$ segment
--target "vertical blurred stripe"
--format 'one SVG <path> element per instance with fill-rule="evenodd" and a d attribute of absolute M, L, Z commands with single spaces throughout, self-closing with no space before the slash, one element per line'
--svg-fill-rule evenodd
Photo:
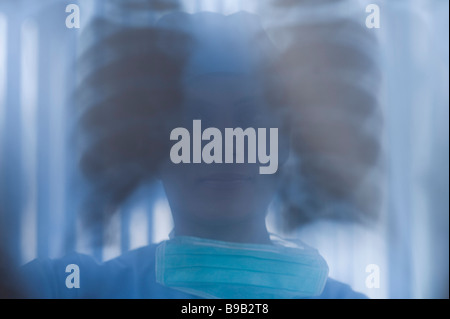
<path fill-rule="evenodd" d="M 41 13 L 34 16 L 39 29 L 38 53 L 38 78 L 39 88 L 37 120 L 37 137 L 38 141 L 37 158 L 37 172 L 38 246 L 38 256 L 55 258 L 61 256 L 67 247 L 64 242 L 64 236 L 73 235 L 74 229 L 74 208 L 67 206 L 75 206 L 77 195 L 75 191 L 69 174 L 74 172 L 68 171 L 74 154 L 72 147 L 67 147 L 67 138 L 71 133 L 72 104 L 70 95 L 75 81 L 73 69 L 78 29 L 70 29 L 65 26 L 65 3 L 49 3 Z M 66 197 L 69 190 L 70 196 Z M 70 205 L 65 205 L 68 200 Z M 68 223 L 72 224 L 69 229 Z"/>
<path fill-rule="evenodd" d="M 1 137 L 3 144 L 0 165 L 2 171 L 0 199 L 4 217 L 4 237 L 8 239 L 8 247 L 15 262 L 20 262 L 21 258 L 20 223 L 23 204 L 22 201 L 22 177 L 23 173 L 21 170 L 21 142 L 20 87 L 20 18 L 15 15 L 10 15 L 8 11 L 4 11 L 3 14 L 8 17 L 5 41 L 6 42 L 5 51 L 7 64 L 6 83 L 5 82 L 4 108 L 2 112 L 4 116 L 3 125 L 3 133 Z"/>
<path fill-rule="evenodd" d="M 21 237 L 22 259 L 23 263 L 37 257 L 37 209 L 36 205 L 37 187 L 36 155 L 37 149 L 37 122 L 38 78 L 38 31 L 35 22 L 28 20 L 22 23 L 21 32 L 21 87 L 20 91 L 21 103 L 21 117 L 22 139 L 21 143 L 22 149 L 23 169 L 24 209 L 21 221 Z"/>
<path fill-rule="evenodd" d="M 110 221 L 108 225 L 108 231 L 103 233 L 102 261 L 106 261 L 114 258 L 119 256 L 127 250 L 121 249 L 121 241 L 125 236 L 122 231 L 123 227 L 122 226 L 121 217 L 123 212 L 119 211 L 112 216 Z"/>
<path fill-rule="evenodd" d="M 181 2 L 185 11 L 189 13 L 193 13 L 202 11 L 206 11 L 217 12 L 225 14 L 231 14 L 236 12 L 240 10 L 246 10 L 252 12 L 256 10 L 258 5 L 257 1 L 251 0 L 242 1 L 240 0 L 182 0 Z"/>
<path fill-rule="evenodd" d="M 56 52 L 52 52 L 51 44 L 58 36 L 59 27 L 55 29 L 50 5 L 39 15 L 32 16 L 36 19 L 39 36 L 37 46 L 34 50 L 37 57 L 37 78 L 38 84 L 37 107 L 35 115 L 37 125 L 34 131 L 36 135 L 38 146 L 36 154 L 37 180 L 37 197 L 36 201 L 37 215 L 37 231 L 38 249 L 37 253 L 38 257 L 44 258 L 49 256 L 49 244 L 52 239 L 53 228 L 52 221 L 52 207 L 51 202 L 56 201 L 57 194 L 52 194 L 52 183 L 50 174 L 56 167 L 50 166 L 55 163 L 51 153 L 52 146 L 51 134 L 52 120 L 51 99 L 55 94 L 53 90 L 59 89 L 51 86 L 51 78 L 55 68 L 60 68 L 55 59 Z M 51 34 L 51 36 L 44 36 L 44 34 Z M 66 27 L 61 24 L 61 28 Z"/>
<path fill-rule="evenodd" d="M 191 13 L 195 12 L 197 7 L 197 3 L 191 0 L 183 0 L 183 7 L 186 12 Z"/>
<path fill-rule="evenodd" d="M 121 235 L 122 233 L 120 244 L 121 242 L 121 249 L 123 253 L 127 252 L 129 250 L 130 246 L 130 234 L 129 230 L 130 224 L 130 216 L 132 212 L 132 206 L 131 208 L 132 203 L 127 202 L 122 206 L 120 214 L 120 227 Z"/>
<path fill-rule="evenodd" d="M 217 12 L 219 8 L 218 3 L 218 1 L 214 0 L 208 0 L 206 1 L 202 1 L 201 4 L 201 10 L 204 11 Z"/>
<path fill-rule="evenodd" d="M 129 248 L 130 250 L 138 248 L 144 246 L 148 244 L 148 217 L 146 209 L 142 204 L 133 209 L 131 213 L 128 231 L 129 233 Z"/>
<path fill-rule="evenodd" d="M 4 123 L 6 114 L 5 110 L 6 106 L 6 96 L 7 62 L 7 20 L 6 15 L 0 12 L 0 154 L 2 151 L 3 139 L 2 137 L 4 133 Z"/>
<path fill-rule="evenodd" d="M 65 187 L 64 198 L 64 205 L 62 213 L 64 216 L 64 224 L 60 226 L 62 229 L 63 253 L 74 251 L 76 247 L 77 221 L 77 214 L 79 211 L 79 200 L 82 186 L 75 187 L 72 185 L 80 185 L 78 170 L 78 163 L 73 146 L 72 135 L 73 128 L 76 124 L 76 119 L 74 115 L 75 104 L 73 100 L 73 91 L 76 86 L 78 74 L 74 65 L 77 55 L 79 47 L 79 38 L 80 32 L 70 29 L 68 33 L 72 34 L 70 42 L 66 44 L 66 69 L 67 73 L 65 85 L 63 90 L 65 103 L 61 108 L 63 111 L 65 142 L 64 148 L 61 150 L 65 155 L 64 161 L 65 169 L 65 178 L 64 183 Z M 81 27 L 87 22 L 88 17 L 90 10 L 85 7 L 81 7 L 81 1 L 70 1 L 79 5 L 82 16 Z"/>
<path fill-rule="evenodd" d="M 153 208 L 153 221 L 152 242 L 155 243 L 165 240 L 169 238 L 168 236 L 173 227 L 173 223 L 172 218 L 170 212 L 170 208 L 166 198 L 162 197 L 156 201 Z"/>

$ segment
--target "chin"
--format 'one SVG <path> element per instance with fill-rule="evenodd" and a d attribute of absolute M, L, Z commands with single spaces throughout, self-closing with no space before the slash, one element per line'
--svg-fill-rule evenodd
<path fill-rule="evenodd" d="M 209 224 L 212 226 L 218 225 L 219 226 L 223 226 L 242 223 L 256 218 L 260 215 L 264 213 L 264 211 L 256 212 L 254 206 L 253 208 L 246 205 L 243 207 L 236 207 L 236 205 L 224 205 L 220 207 L 216 207 L 213 209 L 203 210 L 193 216 L 200 223 L 205 224 Z"/>

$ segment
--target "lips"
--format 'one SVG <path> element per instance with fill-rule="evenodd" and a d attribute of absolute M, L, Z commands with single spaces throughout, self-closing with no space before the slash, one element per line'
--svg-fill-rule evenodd
<path fill-rule="evenodd" d="M 252 179 L 251 175 L 236 173 L 213 173 L 215 174 L 210 174 L 200 178 L 199 181 L 202 182 L 211 182 L 209 181 L 218 182 L 223 182 L 244 181 L 248 181 Z"/>
<path fill-rule="evenodd" d="M 239 173 L 215 173 L 209 174 L 201 177 L 198 180 L 199 183 L 209 188 L 218 189 L 234 189 L 253 181 L 253 177 L 251 175 Z"/>

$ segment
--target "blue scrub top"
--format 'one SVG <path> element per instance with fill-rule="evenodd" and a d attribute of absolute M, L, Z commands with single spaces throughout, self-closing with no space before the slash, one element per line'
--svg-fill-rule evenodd
<path fill-rule="evenodd" d="M 90 256 L 74 252 L 60 259 L 36 259 L 23 266 L 22 269 L 29 285 L 29 298 L 66 298 L 70 299 L 81 298 L 95 298 L 156 299 L 200 299 L 198 297 L 158 284 L 155 277 L 155 250 L 158 244 L 153 244 L 126 253 L 112 260 L 99 264 Z M 326 285 L 322 294 L 314 299 L 357 299 L 368 298 L 364 295 L 353 291 L 349 285 L 328 278 Z M 71 274 L 65 272 L 68 264 L 75 264 L 79 266 L 80 288 L 66 288 L 66 278 Z"/>

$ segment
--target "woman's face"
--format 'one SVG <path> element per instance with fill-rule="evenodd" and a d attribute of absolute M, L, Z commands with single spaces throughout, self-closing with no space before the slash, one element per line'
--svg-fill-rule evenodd
<path fill-rule="evenodd" d="M 251 164 L 247 163 L 247 154 L 245 154 L 245 163 L 214 163 L 210 164 L 200 163 L 187 163 L 173 164 L 168 158 L 162 170 L 161 177 L 172 212 L 175 225 L 182 220 L 207 225 L 223 225 L 263 218 L 276 188 L 277 174 L 269 175 L 259 175 L 260 163 Z M 248 77 L 235 75 L 208 75 L 199 77 L 191 81 L 185 86 L 182 122 L 180 126 L 186 128 L 191 134 L 191 157 L 192 155 L 192 135 L 193 120 L 201 120 L 202 131 L 209 127 L 218 128 L 222 134 L 222 146 L 225 144 L 224 128 L 254 128 L 257 133 L 257 128 L 267 128 L 267 141 L 270 128 L 280 127 L 280 122 L 270 111 L 264 100 L 262 90 L 257 84 Z M 202 146 L 206 145 L 210 141 L 202 141 Z M 222 148 L 222 158 L 226 150 Z M 248 146 L 246 140 L 245 145 L 246 151 Z"/>

